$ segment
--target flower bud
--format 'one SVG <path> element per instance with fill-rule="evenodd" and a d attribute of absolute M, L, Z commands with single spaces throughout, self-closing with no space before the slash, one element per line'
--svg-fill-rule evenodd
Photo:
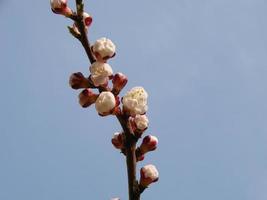
<path fill-rule="evenodd" d="M 141 168 L 140 173 L 141 176 L 140 181 L 140 185 L 143 187 L 147 187 L 152 183 L 158 181 L 159 177 L 159 175 L 158 171 L 155 166 L 150 164 L 151 165 L 147 165 Z"/>
<path fill-rule="evenodd" d="M 95 103 L 98 97 L 98 95 L 93 93 L 93 90 L 89 88 L 90 89 L 86 89 L 82 91 L 79 95 L 79 104 L 84 108 L 88 107 L 92 104 Z"/>
<path fill-rule="evenodd" d="M 158 141 L 157 137 L 149 135 L 144 138 L 140 147 L 140 151 L 143 155 L 144 154 L 150 151 L 154 151 L 157 147 Z"/>
<path fill-rule="evenodd" d="M 119 73 L 115 74 L 112 81 L 113 85 L 113 91 L 115 94 L 119 94 L 120 92 L 124 87 L 127 83 L 128 82 L 128 78 L 123 74 L 122 73 Z"/>
<path fill-rule="evenodd" d="M 109 78 L 112 76 L 113 72 L 113 71 L 110 65 L 109 64 L 96 61 L 90 67 L 91 76 L 90 77 L 95 86 L 100 86 L 107 85 L 108 83 Z"/>
<path fill-rule="evenodd" d="M 111 141 L 114 147 L 118 149 L 120 149 L 124 148 L 123 140 L 123 136 L 122 133 L 120 133 L 116 132 L 116 134 L 115 132 Z"/>
<path fill-rule="evenodd" d="M 88 27 L 90 26 L 92 22 L 92 18 L 88 13 L 84 12 L 83 14 L 83 18 L 85 26 Z"/>
<path fill-rule="evenodd" d="M 50 2 L 51 8 L 54 13 L 63 15 L 67 17 L 71 15 L 72 15 L 72 11 L 67 5 L 67 0 L 50 0 Z"/>
<path fill-rule="evenodd" d="M 97 99 L 95 105 L 97 111 L 100 115 L 104 116 L 112 113 L 112 110 L 115 108 L 116 104 L 116 100 L 113 94 L 110 92 L 104 91 L 106 92 L 101 92 L 101 93 Z"/>
<path fill-rule="evenodd" d="M 115 55 L 116 47 L 112 41 L 111 40 L 104 37 L 99 39 L 98 39 L 92 47 L 92 50 L 95 55 L 97 60 L 103 62 L 104 62 L 110 58 L 114 57 Z"/>
<path fill-rule="evenodd" d="M 147 101 L 148 95 L 144 88 L 140 87 L 135 87 L 126 93 L 122 100 L 123 106 L 124 111 L 132 116 L 134 116 L 138 114 L 145 114 L 148 108 L 147 105 Z"/>
<path fill-rule="evenodd" d="M 135 159 L 138 161 L 143 161 L 145 157 L 145 156 L 146 155 L 142 154 L 140 155 Z"/>
<path fill-rule="evenodd" d="M 149 121 L 146 115 L 136 115 L 134 119 L 135 124 L 138 130 L 145 131 L 143 130 L 147 129 L 149 122 Z"/>
<path fill-rule="evenodd" d="M 83 74 L 80 72 L 76 72 L 78 73 L 74 73 L 70 76 L 69 80 L 69 84 L 73 89 L 77 89 L 86 88 L 90 87 L 90 84 L 89 79 L 85 78 Z"/>

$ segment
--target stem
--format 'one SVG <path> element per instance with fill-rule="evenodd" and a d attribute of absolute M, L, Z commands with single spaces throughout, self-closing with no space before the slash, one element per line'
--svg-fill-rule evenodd
<path fill-rule="evenodd" d="M 125 136 L 125 145 L 126 159 L 128 178 L 128 186 L 129 196 L 129 200 L 139 200 L 140 198 L 140 193 L 138 189 L 139 189 L 138 182 L 136 179 L 136 142 L 137 142 L 135 137 L 131 134 L 127 125 L 128 117 L 124 115 L 118 115 L 116 116 L 120 123 L 123 129 Z"/>
<path fill-rule="evenodd" d="M 140 200 L 140 195 L 142 192 L 139 187 L 138 182 L 136 178 L 136 144 L 137 140 L 135 136 L 131 133 L 127 125 L 128 119 L 129 117 L 125 115 L 119 114 L 115 116 L 117 117 L 117 118 L 120 123 L 125 135 L 125 138 L 126 142 L 125 143 L 126 161 L 127 166 L 128 182 L 129 200 Z M 83 20 L 83 0 L 76 0 L 77 15 L 72 17 L 72 18 L 76 23 L 78 27 L 80 34 L 81 34 L 79 38 L 78 38 L 85 50 L 89 60 L 91 64 L 95 62 L 96 60 L 94 55 L 91 49 L 90 43 L 88 39 L 85 26 Z M 106 89 L 100 88 L 98 88 L 100 92 Z"/>
<path fill-rule="evenodd" d="M 96 61 L 91 49 L 91 46 L 87 36 L 86 29 L 85 25 L 83 21 L 83 14 L 84 10 L 83 1 L 81 0 L 76 0 L 77 16 L 77 17 L 75 21 L 78 27 L 80 34 L 79 40 L 83 46 L 86 52 L 87 56 L 88 57 L 91 64 L 95 62 Z"/>

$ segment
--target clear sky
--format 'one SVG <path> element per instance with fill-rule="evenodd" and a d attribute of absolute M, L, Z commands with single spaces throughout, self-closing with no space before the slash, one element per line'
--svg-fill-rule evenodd
<path fill-rule="evenodd" d="M 148 155 L 143 163 L 139 164 L 138 168 L 149 163 L 155 164 L 160 172 L 160 181 L 147 190 L 143 195 L 143 200 L 267 200 L 267 194 L 267 22 L 267 0 L 170 0 L 164 1 L 86 0 L 86 10 L 95 18 L 89 34 L 91 42 L 103 36 L 111 38 L 117 46 L 117 56 L 110 62 L 115 72 L 121 71 L 129 76 L 129 82 L 124 92 L 134 86 L 144 86 L 149 94 L 149 109 L 150 127 L 146 133 L 159 136 L 159 149 Z M 0 85 L 1 94 L 0 103 L 0 200 L 108 200 L 112 197 L 119 197 L 123 200 L 127 199 L 126 169 L 123 156 L 114 149 L 110 142 L 113 133 L 120 130 L 118 122 L 112 117 L 103 118 L 98 117 L 94 108 L 84 109 L 80 108 L 77 101 L 78 92 L 68 88 L 68 78 L 71 73 L 80 71 L 87 75 L 89 64 L 81 45 L 69 35 L 66 28 L 71 22 L 63 17 L 52 14 L 48 0 L 0 0 L 0 64 L 1 68 Z M 75 1 L 69 0 L 72 7 Z"/>

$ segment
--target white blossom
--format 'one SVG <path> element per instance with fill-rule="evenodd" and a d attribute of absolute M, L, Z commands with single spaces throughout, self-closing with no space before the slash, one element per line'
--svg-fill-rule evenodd
<path fill-rule="evenodd" d="M 147 105 L 147 101 L 148 95 L 146 91 L 145 91 L 143 87 L 135 87 L 126 93 L 126 94 L 123 98 L 122 102 L 125 110 L 127 112 L 132 116 L 134 116 L 140 114 L 144 114 L 147 110 L 148 109 Z"/>
<path fill-rule="evenodd" d="M 97 59 L 105 60 L 114 56 L 116 50 L 116 46 L 114 44 L 111 40 L 104 37 L 103 37 L 99 39 L 98 39 L 93 46 L 93 51 L 96 55 Z"/>
<path fill-rule="evenodd" d="M 152 183 L 157 181 L 159 178 L 159 173 L 155 166 L 150 164 L 151 165 L 147 165 L 141 168 L 141 175 L 140 184 L 145 187 L 146 187 Z"/>
<path fill-rule="evenodd" d="M 105 84 L 106 84 L 109 79 L 109 78 L 113 73 L 113 71 L 110 65 L 106 63 L 96 61 L 96 62 L 93 63 L 90 68 L 91 75 L 91 79 L 93 82 L 95 86 L 99 86 Z"/>
<path fill-rule="evenodd" d="M 150 164 L 151 165 L 147 165 L 142 168 L 142 169 L 144 173 L 144 177 L 147 178 L 152 178 L 150 179 L 154 180 L 158 179 L 159 175 L 159 173 L 154 165 Z"/>
<path fill-rule="evenodd" d="M 144 130 L 148 127 L 149 121 L 146 115 L 139 115 L 139 114 L 135 116 L 134 121 L 136 125 L 137 129 L 142 130 Z"/>
<path fill-rule="evenodd" d="M 97 99 L 95 103 L 95 107 L 99 114 L 103 115 L 108 114 L 113 110 L 116 105 L 116 101 L 114 95 L 110 92 L 101 92 Z"/>

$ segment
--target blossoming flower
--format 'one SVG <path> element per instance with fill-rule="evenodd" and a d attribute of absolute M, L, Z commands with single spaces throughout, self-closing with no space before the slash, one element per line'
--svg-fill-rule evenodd
<path fill-rule="evenodd" d="M 96 109 L 99 114 L 104 116 L 110 114 L 115 107 L 116 105 L 116 100 L 113 94 L 110 92 L 104 91 L 106 92 L 101 92 L 96 101 L 95 106 Z"/>
<path fill-rule="evenodd" d="M 97 60 L 100 61 L 106 61 L 106 60 L 115 56 L 116 47 L 112 41 L 111 40 L 104 37 L 99 39 L 98 39 L 92 47 L 92 50 L 95 55 Z"/>
<path fill-rule="evenodd" d="M 123 105 L 123 109 L 132 116 L 134 116 L 140 114 L 145 114 L 148 108 L 147 105 L 147 101 L 148 95 L 146 91 L 145 91 L 143 87 L 135 87 L 126 93 L 122 100 Z"/>
<path fill-rule="evenodd" d="M 113 71 L 110 65 L 106 63 L 95 61 L 90 67 L 91 76 L 90 77 L 95 86 L 106 85 L 109 79 L 111 75 L 112 77 Z"/>
<path fill-rule="evenodd" d="M 140 173 L 141 176 L 140 181 L 140 185 L 144 187 L 146 187 L 152 183 L 158 181 L 159 177 L 159 175 L 158 171 L 155 166 L 150 164 L 151 165 L 147 165 L 141 168 Z"/>
<path fill-rule="evenodd" d="M 50 2 L 51 8 L 54 13 L 59 14 L 66 16 L 70 16 L 72 14 L 72 10 L 67 6 L 67 0 L 50 0 Z"/>

